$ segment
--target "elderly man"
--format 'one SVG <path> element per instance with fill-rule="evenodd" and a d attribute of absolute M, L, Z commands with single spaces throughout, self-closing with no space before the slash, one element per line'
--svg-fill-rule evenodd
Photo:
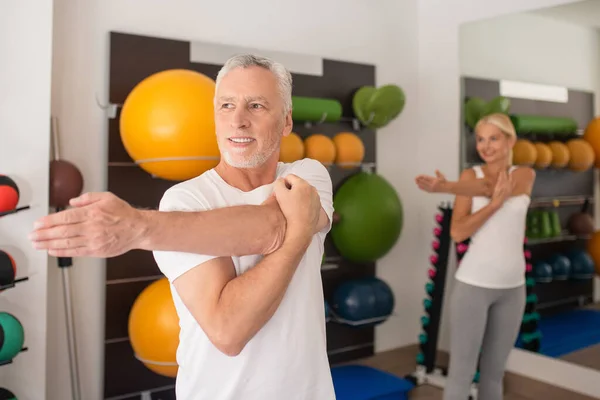
<path fill-rule="evenodd" d="M 133 249 L 152 250 L 158 266 L 171 283 L 173 298 L 180 320 L 181 331 L 177 359 L 179 366 L 176 388 L 177 398 L 185 400 L 332 400 L 335 396 L 327 357 L 322 285 L 320 269 L 325 237 L 332 225 L 332 183 L 328 172 L 318 161 L 307 159 L 287 164 L 278 162 L 281 137 L 291 133 L 291 75 L 283 66 L 268 59 L 251 55 L 239 55 L 227 61 L 217 76 L 215 100 L 216 133 L 221 155 L 218 166 L 190 180 L 176 184 L 165 192 L 158 211 L 137 210 L 110 193 L 89 193 L 73 200 L 71 209 L 44 217 L 37 222 L 31 238 L 36 248 L 45 249 L 53 256 L 81 256 L 112 257 Z"/>

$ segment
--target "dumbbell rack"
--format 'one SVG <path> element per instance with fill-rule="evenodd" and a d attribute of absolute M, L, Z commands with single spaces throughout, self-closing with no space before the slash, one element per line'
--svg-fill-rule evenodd
<path fill-rule="evenodd" d="M 435 216 L 437 225 L 434 229 L 435 238 L 432 244 L 434 253 L 429 260 L 432 266 L 428 271 L 428 276 L 430 280 L 425 286 L 427 296 L 423 301 L 426 316 L 421 317 L 421 324 L 423 331 L 419 336 L 419 352 L 416 359 L 417 365 L 415 372 L 405 377 L 416 386 L 426 384 L 441 388 L 444 387 L 447 374 L 447 367 L 436 366 L 437 346 L 447 272 L 448 260 L 451 243 L 450 232 L 450 223 L 452 215 L 452 208 L 448 205 L 442 205 L 438 206 L 440 213 Z M 525 238 L 524 247 L 524 254 L 526 261 L 526 288 L 527 300 L 519 335 L 524 342 L 527 350 L 538 352 L 540 347 L 540 335 L 538 327 L 539 315 L 535 310 L 537 302 L 537 296 L 533 293 L 535 284 L 531 259 L 531 253 Z M 468 239 L 455 245 L 458 267 L 467 251 L 471 240 Z M 478 395 L 477 386 L 479 379 L 479 367 L 478 365 L 471 387 L 470 399 L 477 400 Z"/>
<path fill-rule="evenodd" d="M 429 281 L 425 284 L 426 296 L 423 302 L 425 314 L 421 319 L 422 333 L 419 334 L 419 352 L 416 359 L 417 365 L 415 372 L 405 377 L 416 386 L 426 384 L 441 388 L 444 387 L 448 369 L 436 365 L 438 338 L 443 305 L 448 262 L 451 247 L 450 226 L 452 211 L 450 204 L 443 204 L 438 207 L 439 213 L 434 217 L 437 225 L 434 229 L 434 239 L 432 246 L 434 252 L 429 259 L 431 267 L 428 271 Z M 464 249 L 464 244 L 458 244 L 457 249 L 457 257 L 462 258 L 462 253 L 458 249 Z M 477 399 L 476 386 L 471 391 L 473 398 Z"/>
<path fill-rule="evenodd" d="M 523 343 L 523 349 L 533 352 L 539 352 L 541 347 L 541 333 L 539 329 L 540 314 L 536 310 L 537 300 L 538 300 L 537 296 L 534 292 L 535 282 L 533 268 L 531 261 L 532 254 L 526 239 L 525 240 L 524 247 L 525 257 L 527 262 L 526 271 L 526 304 L 519 334 L 519 338 Z"/>

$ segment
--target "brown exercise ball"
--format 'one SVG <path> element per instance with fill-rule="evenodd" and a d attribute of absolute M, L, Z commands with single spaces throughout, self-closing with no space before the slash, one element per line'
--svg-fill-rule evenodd
<path fill-rule="evenodd" d="M 75 165 L 67 161 L 61 160 L 52 160 L 50 164 L 50 206 L 56 208 L 63 208 L 68 206 L 70 199 L 77 197 L 80 195 L 83 189 L 83 178 L 81 173 Z"/>

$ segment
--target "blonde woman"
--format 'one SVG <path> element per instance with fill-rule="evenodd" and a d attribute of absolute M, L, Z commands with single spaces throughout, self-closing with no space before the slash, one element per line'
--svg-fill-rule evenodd
<path fill-rule="evenodd" d="M 532 168 L 512 165 L 512 149 L 516 141 L 516 133 L 509 117 L 503 114 L 492 114 L 481 119 L 475 127 L 476 149 L 484 163 L 462 171 L 458 182 L 449 182 L 438 172 L 435 177 L 419 176 L 416 180 L 419 187 L 424 191 L 456 194 L 451 224 L 451 237 L 457 243 L 471 238 L 468 250 L 464 256 L 456 273 L 450 301 L 450 364 L 444 394 L 444 400 L 466 400 L 469 396 L 470 386 L 479 362 L 480 374 L 478 389 L 480 398 L 486 400 L 500 400 L 504 397 L 502 384 L 507 358 L 516 341 L 525 306 L 525 261 L 523 247 L 526 218 L 536 174 Z"/>

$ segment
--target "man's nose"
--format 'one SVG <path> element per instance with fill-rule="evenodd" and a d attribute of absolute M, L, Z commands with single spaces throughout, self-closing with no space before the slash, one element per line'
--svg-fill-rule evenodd
<path fill-rule="evenodd" d="M 247 111 L 244 107 L 237 107 L 234 112 L 231 124 L 232 127 L 237 129 L 242 128 L 247 128 L 249 125 L 249 120 L 248 116 Z"/>

